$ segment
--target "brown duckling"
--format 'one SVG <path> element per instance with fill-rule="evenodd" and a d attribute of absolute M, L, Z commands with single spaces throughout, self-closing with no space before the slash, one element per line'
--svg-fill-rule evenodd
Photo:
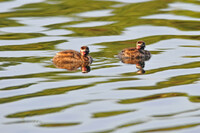
<path fill-rule="evenodd" d="M 135 59 L 144 58 L 146 60 L 150 59 L 151 57 L 151 53 L 149 51 L 145 50 L 144 51 L 145 46 L 145 42 L 143 41 L 138 41 L 136 44 L 136 49 L 135 47 L 127 48 L 124 49 L 118 54 L 119 58 L 137 58 Z"/>
<path fill-rule="evenodd" d="M 93 60 L 91 56 L 88 56 L 89 52 L 89 48 L 86 46 L 82 46 L 80 50 L 80 52 L 73 50 L 67 50 L 59 52 L 54 56 L 53 60 L 54 64 L 55 62 L 59 63 L 58 62 L 62 63 L 66 62 L 64 63 L 80 62 L 87 62 L 92 63 Z"/>

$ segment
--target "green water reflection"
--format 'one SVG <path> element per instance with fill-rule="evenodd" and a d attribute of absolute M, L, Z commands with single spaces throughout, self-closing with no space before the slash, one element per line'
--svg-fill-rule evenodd
<path fill-rule="evenodd" d="M 3 74 L 0 77 L 0 81 L 13 80 L 21 80 L 35 78 L 44 80 L 27 83 L 15 84 L 11 81 L 10 85 L 0 86 L 0 90 L 5 96 L 0 95 L 0 105 L 8 106 L 12 104 L 13 111 L 1 116 L 6 119 L 2 121 L 12 120 L 11 118 L 21 119 L 52 115 L 78 107 L 87 107 L 95 101 L 107 101 L 114 100 L 113 104 L 122 107 L 126 106 L 131 108 L 117 109 L 115 108 L 107 110 L 102 107 L 104 111 L 97 111 L 89 112 L 95 108 L 93 106 L 87 109 L 80 110 L 80 114 L 88 112 L 87 119 L 74 122 L 55 122 L 53 121 L 37 123 L 37 127 L 58 127 L 77 127 L 87 122 L 88 119 L 94 121 L 112 119 L 120 117 L 120 119 L 127 115 L 132 114 L 143 109 L 142 104 L 139 110 L 133 106 L 147 102 L 163 100 L 173 98 L 178 99 L 184 97 L 189 101 L 190 106 L 196 106 L 200 101 L 200 96 L 196 93 L 189 94 L 188 90 L 172 92 L 156 92 L 139 97 L 134 94 L 135 91 L 147 92 L 163 90 L 170 87 L 174 87 L 199 84 L 200 73 L 197 71 L 200 65 L 199 59 L 200 55 L 187 54 L 187 52 L 191 53 L 200 48 L 199 45 L 192 45 L 193 41 L 199 41 L 200 20 L 200 12 L 198 11 L 175 8 L 170 8 L 170 4 L 177 3 L 185 3 L 200 6 L 199 0 L 153 0 L 144 2 L 132 3 L 124 3 L 115 1 L 97 0 L 47 0 L 47 1 L 25 4 L 0 13 L 0 70 Z M 153 55 L 151 60 L 158 65 L 149 63 L 146 70 L 145 76 L 149 76 L 171 70 L 175 71 L 175 75 L 171 75 L 166 79 L 162 79 L 153 85 L 146 85 L 145 83 L 137 85 L 133 84 L 142 81 L 149 81 L 133 71 L 125 69 L 126 64 L 121 65 L 119 59 L 115 57 L 119 51 L 127 47 L 134 47 L 137 40 L 144 40 Z M 88 44 L 92 48 L 101 47 L 97 50 L 91 51 L 91 55 L 94 59 L 91 72 L 85 75 L 80 74 L 80 70 L 71 72 L 63 69 L 56 69 L 51 60 L 55 53 L 61 49 L 58 45 L 74 47 L 81 44 L 72 44 L 73 40 L 84 39 L 78 43 Z M 88 90 L 88 100 L 83 100 L 81 95 L 77 97 L 84 101 L 71 104 L 65 104 L 62 106 L 57 106 L 53 105 L 47 108 L 25 109 L 21 111 L 14 107 L 15 104 L 20 103 L 32 98 L 40 100 L 40 98 L 51 96 L 59 99 L 61 94 L 67 96 L 74 92 L 82 91 L 84 92 Z M 112 132 L 144 124 L 156 120 L 160 118 L 168 120 L 170 118 L 186 112 L 187 111 L 177 111 L 173 113 L 170 112 L 165 115 L 160 115 L 158 110 L 157 115 L 144 115 L 148 120 L 140 119 L 124 122 L 111 126 L 107 129 L 98 130 L 94 132 Z M 159 58 L 155 61 L 154 56 L 158 57 L 167 51 L 177 48 L 189 48 L 176 60 L 189 59 L 183 63 L 160 66 L 159 62 L 166 59 Z M 168 126 L 141 129 L 137 132 L 148 132 L 177 131 L 191 128 L 199 126 L 199 122 L 196 121 L 180 125 Z M 191 40 L 191 44 L 187 44 L 157 49 L 150 47 L 154 44 L 173 39 Z M 66 85 L 55 87 L 50 86 L 46 87 L 40 86 L 40 83 L 56 83 L 60 81 L 71 82 L 72 80 L 80 84 L 76 85 Z M 151 33 L 143 35 L 146 31 L 145 26 L 162 28 L 166 28 L 166 33 Z M 172 19 L 163 19 L 157 18 L 145 19 L 146 16 L 156 15 L 158 14 L 164 15 L 168 14 L 177 16 Z M 35 71 L 35 68 L 25 68 L 24 64 L 35 64 L 41 67 L 40 71 Z M 59 33 L 51 34 L 47 33 L 53 30 L 65 30 L 71 32 L 60 34 Z M 132 27 L 143 27 L 139 32 L 132 30 L 130 34 L 126 34 Z M 180 20 L 176 18 L 178 16 L 189 18 L 190 16 L 191 20 Z M 116 94 L 116 91 L 123 93 L 127 91 L 127 96 Z M 92 11 L 99 11 L 99 14 L 94 14 L 87 17 Z M 66 19 L 61 22 L 57 22 L 55 17 Z M 102 97 L 99 92 L 101 88 L 106 98 Z M 20 65 L 23 69 L 12 71 L 12 67 L 14 70 Z M 180 73 L 185 70 L 191 70 L 191 73 Z M 15 122 L 19 124 L 31 122 L 25 120 L 22 122 Z M 0 4 L 3 2 L 11 2 L 16 1 L 0 0 Z M 23 52 L 33 53 L 39 52 L 30 56 Z M 90 45 L 90 39 L 96 41 Z M 168 32 L 169 29 L 178 33 Z M 98 25 L 93 25 L 89 22 L 94 22 Z M 110 13 L 101 13 L 106 10 Z M 98 97 L 94 100 L 93 94 Z M 86 84 L 84 80 L 91 81 Z M 43 21 L 45 17 L 49 21 Z M 36 84 L 39 88 L 33 88 Z M 39 29 L 34 32 L 34 28 Z M 46 41 L 41 39 L 46 37 Z M 111 96 L 107 92 L 113 93 Z M 51 40 L 54 37 L 58 39 Z M 105 87 L 108 90 L 104 92 Z M 192 109 L 187 112 L 193 112 Z M 113 73 L 109 75 L 113 69 Z M 182 70 L 179 74 L 178 70 Z M 187 89 L 195 89 L 190 87 Z M 23 28 L 30 28 L 27 30 Z M 30 41 L 34 39 L 37 41 Z M 133 92 L 132 96 L 129 95 Z"/>

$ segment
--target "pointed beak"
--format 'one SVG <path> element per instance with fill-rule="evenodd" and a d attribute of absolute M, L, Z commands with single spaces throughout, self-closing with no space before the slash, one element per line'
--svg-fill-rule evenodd
<path fill-rule="evenodd" d="M 82 52 L 84 56 L 86 53 L 85 51 Z"/>
<path fill-rule="evenodd" d="M 86 51 L 85 50 L 81 50 L 81 54 L 84 55 L 86 55 Z"/>
<path fill-rule="evenodd" d="M 86 67 L 82 67 L 82 73 L 87 73 L 88 72 Z"/>
<path fill-rule="evenodd" d="M 139 45 L 138 44 L 136 48 L 139 49 L 142 47 Z"/>

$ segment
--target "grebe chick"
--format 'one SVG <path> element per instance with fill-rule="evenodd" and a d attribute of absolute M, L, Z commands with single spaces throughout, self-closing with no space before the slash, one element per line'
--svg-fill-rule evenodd
<path fill-rule="evenodd" d="M 83 46 L 80 48 L 80 52 L 73 50 L 67 50 L 59 52 L 54 56 L 53 60 L 54 64 L 56 62 L 63 62 L 67 63 L 78 62 L 87 62 L 92 63 L 93 60 L 91 56 L 87 56 L 89 55 L 89 48 L 87 46 Z"/>
<path fill-rule="evenodd" d="M 145 50 L 144 51 L 145 46 L 145 42 L 143 41 L 139 41 L 136 43 L 136 47 L 126 48 L 124 49 L 118 54 L 119 58 L 137 58 L 137 59 L 141 58 L 145 58 L 145 60 L 147 60 L 151 58 L 151 53 L 149 51 Z"/>

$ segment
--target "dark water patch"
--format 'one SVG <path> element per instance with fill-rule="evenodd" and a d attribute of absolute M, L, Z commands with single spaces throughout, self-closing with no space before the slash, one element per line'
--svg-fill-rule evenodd
<path fill-rule="evenodd" d="M 129 104 L 143 102 L 148 101 L 155 100 L 163 98 L 177 97 L 181 97 L 186 96 L 188 95 L 184 93 L 163 93 L 161 94 L 157 94 L 149 96 L 137 98 L 131 99 L 127 99 L 119 101 L 118 103 L 123 104 Z"/>
<path fill-rule="evenodd" d="M 91 78 L 97 78 L 102 76 L 84 76 L 86 77 L 81 76 L 77 76 L 69 75 L 65 76 L 59 75 L 65 73 L 65 74 L 67 73 L 71 73 L 73 72 L 69 72 L 65 70 L 62 71 L 54 72 L 55 71 L 51 72 L 37 73 L 32 74 L 20 75 L 12 76 L 8 76 L 0 77 L 0 80 L 9 79 L 18 79 L 31 78 L 29 77 L 36 78 L 44 78 L 48 79 L 52 81 L 57 80 L 69 80 L 76 79 Z"/>
<path fill-rule="evenodd" d="M 5 70 L 5 67 L 14 66 L 20 64 L 19 62 L 14 62 L 10 61 L 12 62 L 6 62 L 1 64 L 0 67 L 1 70 Z M 1 60 L 1 59 L 0 58 L 0 60 Z M 7 60 L 6 59 L 6 61 L 7 61 Z"/>
<path fill-rule="evenodd" d="M 95 118 L 109 117 L 115 116 L 127 113 L 135 111 L 136 110 L 122 110 L 118 111 L 104 112 L 94 113 L 92 117 Z"/>
<path fill-rule="evenodd" d="M 11 102 L 13 102 L 29 98 L 40 97 L 54 95 L 58 95 L 66 93 L 70 91 L 81 89 L 85 89 L 89 87 L 96 86 L 94 85 L 100 84 L 114 82 L 126 80 L 126 79 L 121 78 L 123 79 L 113 79 L 105 81 L 96 82 L 86 85 L 81 85 L 62 87 L 58 88 L 48 89 L 34 93 L 27 94 L 23 95 L 11 96 L 13 97 L 0 98 L 0 104 Z M 66 76 L 66 79 L 62 77 L 61 80 L 72 80 L 72 77 Z M 58 79 L 54 80 L 56 79 L 52 80 L 49 81 L 57 81 L 61 79 Z M 136 80 L 133 78 L 129 78 L 131 79 L 127 79 L 130 80 Z M 74 79 L 77 79 L 77 77 L 74 77 Z M 84 78 L 86 77 L 82 77 L 78 79 Z M 91 77 L 89 78 L 93 78 L 95 77 Z M 19 78 L 18 76 L 17 79 Z"/>
<path fill-rule="evenodd" d="M 16 113 L 5 116 L 8 118 L 20 118 L 31 117 L 39 115 L 44 115 L 58 112 L 62 111 L 62 110 L 71 108 L 76 106 L 88 104 L 88 102 L 84 102 L 82 103 L 78 103 L 64 106 L 60 107 L 49 108 L 43 109 L 33 110 L 21 112 Z"/>
<path fill-rule="evenodd" d="M 50 128 L 55 127 L 65 127 L 72 126 L 79 125 L 82 123 L 43 123 L 36 126 L 43 127 L 47 127 L 45 128 L 52 127 Z"/>
<path fill-rule="evenodd" d="M 27 57 L 0 57 L 0 61 L 3 62 L 4 62 L 8 61 L 13 63 L 20 64 L 22 62 L 34 63 L 38 62 L 38 63 L 46 61 L 49 61 L 53 58 L 51 57 L 44 57 L 34 56 L 31 56 Z"/>
<path fill-rule="evenodd" d="M 158 69 L 156 69 L 148 70 L 146 74 L 151 74 L 164 71 L 168 70 L 179 69 L 185 69 L 198 68 L 200 64 L 200 62 L 191 62 L 193 63 L 189 63 L 181 65 L 177 65 L 166 67 L 162 67 Z M 122 76 L 133 76 L 132 73 L 123 73 Z"/>
<path fill-rule="evenodd" d="M 91 36 L 89 37 L 93 36 L 97 36 L 110 35 L 118 35 L 122 32 L 119 32 L 119 30 L 114 28 L 112 25 L 106 25 L 108 26 L 103 26 L 88 28 L 66 28 L 69 30 L 73 31 L 74 33 L 68 36 Z"/>
<path fill-rule="evenodd" d="M 16 45 L 4 46 L 0 46 L 0 51 L 27 51 L 32 50 L 30 51 L 37 50 L 51 50 L 55 49 L 55 45 L 65 42 L 67 41 L 65 40 L 56 40 L 58 41 L 43 42 L 30 44 L 22 45 Z"/>
<path fill-rule="evenodd" d="M 0 40 L 13 40 L 24 39 L 33 38 L 45 36 L 44 34 L 40 33 L 10 33 L 6 34 L 0 35 Z M 0 49 L 1 51 L 8 50 L 10 49 L 2 49 L 2 47 L 0 47 Z M 8 45 L 7 47 L 9 47 Z"/>
<path fill-rule="evenodd" d="M 2 15 L 0 16 L 0 20 L 1 22 L 0 27 L 8 27 L 19 26 L 23 26 L 23 24 L 20 24 L 13 20 L 11 20 L 4 17 L 6 16 Z"/>
<path fill-rule="evenodd" d="M 199 58 L 200 56 L 182 56 L 185 58 Z"/>
<path fill-rule="evenodd" d="M 200 48 L 200 46 L 195 46 L 185 45 L 181 46 L 183 47 L 187 47 L 196 48 Z"/>
<path fill-rule="evenodd" d="M 32 123 L 38 123 L 40 121 L 32 120 L 17 120 L 19 121 L 15 121 L 3 123 L 6 125 L 19 124 Z"/>
<path fill-rule="evenodd" d="M 61 88 L 47 89 L 39 92 L 28 94 L 15 96 L 3 98 L 0 98 L 0 104 L 8 103 L 9 102 L 13 102 L 29 98 L 38 97 L 48 96 L 52 95 L 56 95 L 63 94 L 69 91 L 80 89 L 82 89 L 90 86 L 92 85 L 80 85 L 82 86 L 77 86 L 65 87 Z"/>
<path fill-rule="evenodd" d="M 133 89 L 140 90 L 148 90 L 161 89 L 169 87 L 183 85 L 196 83 L 194 82 L 199 81 L 199 78 L 200 74 L 192 74 L 190 75 L 183 75 L 169 78 L 167 81 L 162 81 L 155 84 L 157 85 L 151 86 L 145 86 L 135 87 L 131 87 L 119 88 L 119 90 L 135 90 Z"/>
<path fill-rule="evenodd" d="M 62 0 L 55 4 L 43 3 L 39 3 L 27 4 L 20 7 L 14 9 L 21 9 L 19 10 L 15 10 L 15 12 L 3 13 L 4 17 L 18 17 L 35 16 L 40 17 L 45 16 L 49 16 L 66 15 L 72 15 L 75 13 L 79 13 L 88 11 L 92 10 L 109 9 L 111 5 L 113 5 L 117 3 L 117 2 L 106 1 L 102 1 L 84 0 L 86 1 L 78 0 L 74 1 L 72 0 L 68 1 Z M 34 10 L 25 10 L 27 9 L 36 9 Z M 88 4 L 89 3 L 91 4 Z M 88 6 L 89 5 L 91 6 Z"/>
<path fill-rule="evenodd" d="M 192 102 L 193 102 L 197 103 L 200 102 L 200 96 L 191 96 L 189 100 Z"/>
<path fill-rule="evenodd" d="M 195 112 L 199 110 L 200 110 L 199 108 L 190 110 L 182 111 L 175 113 L 167 114 L 159 115 L 155 115 L 151 117 L 156 117 L 161 118 L 166 117 L 170 118 L 169 117 L 179 116 L 178 115 L 189 113 L 191 112 Z"/>
<path fill-rule="evenodd" d="M 2 88 L 1 87 L 0 91 L 12 90 L 23 89 L 36 84 L 37 83 L 30 83 L 22 85 L 8 87 Z"/>
<path fill-rule="evenodd" d="M 187 10 L 174 10 L 170 12 L 173 14 L 180 15 L 194 17 L 195 18 L 199 18 L 200 13 L 198 12 L 191 11 Z"/>
<path fill-rule="evenodd" d="M 170 131 L 174 131 L 186 129 L 198 126 L 200 125 L 200 123 L 193 123 L 195 124 L 190 124 L 180 125 L 168 127 L 166 127 L 155 129 L 144 130 L 138 131 L 138 133 L 147 132 L 157 132 Z"/>
<path fill-rule="evenodd" d="M 96 133 L 108 133 L 116 131 L 120 129 L 126 128 L 138 125 L 138 124 L 142 124 L 145 122 L 139 121 L 137 122 L 132 122 L 121 125 L 118 126 L 112 129 L 103 131 L 95 132 Z"/>

